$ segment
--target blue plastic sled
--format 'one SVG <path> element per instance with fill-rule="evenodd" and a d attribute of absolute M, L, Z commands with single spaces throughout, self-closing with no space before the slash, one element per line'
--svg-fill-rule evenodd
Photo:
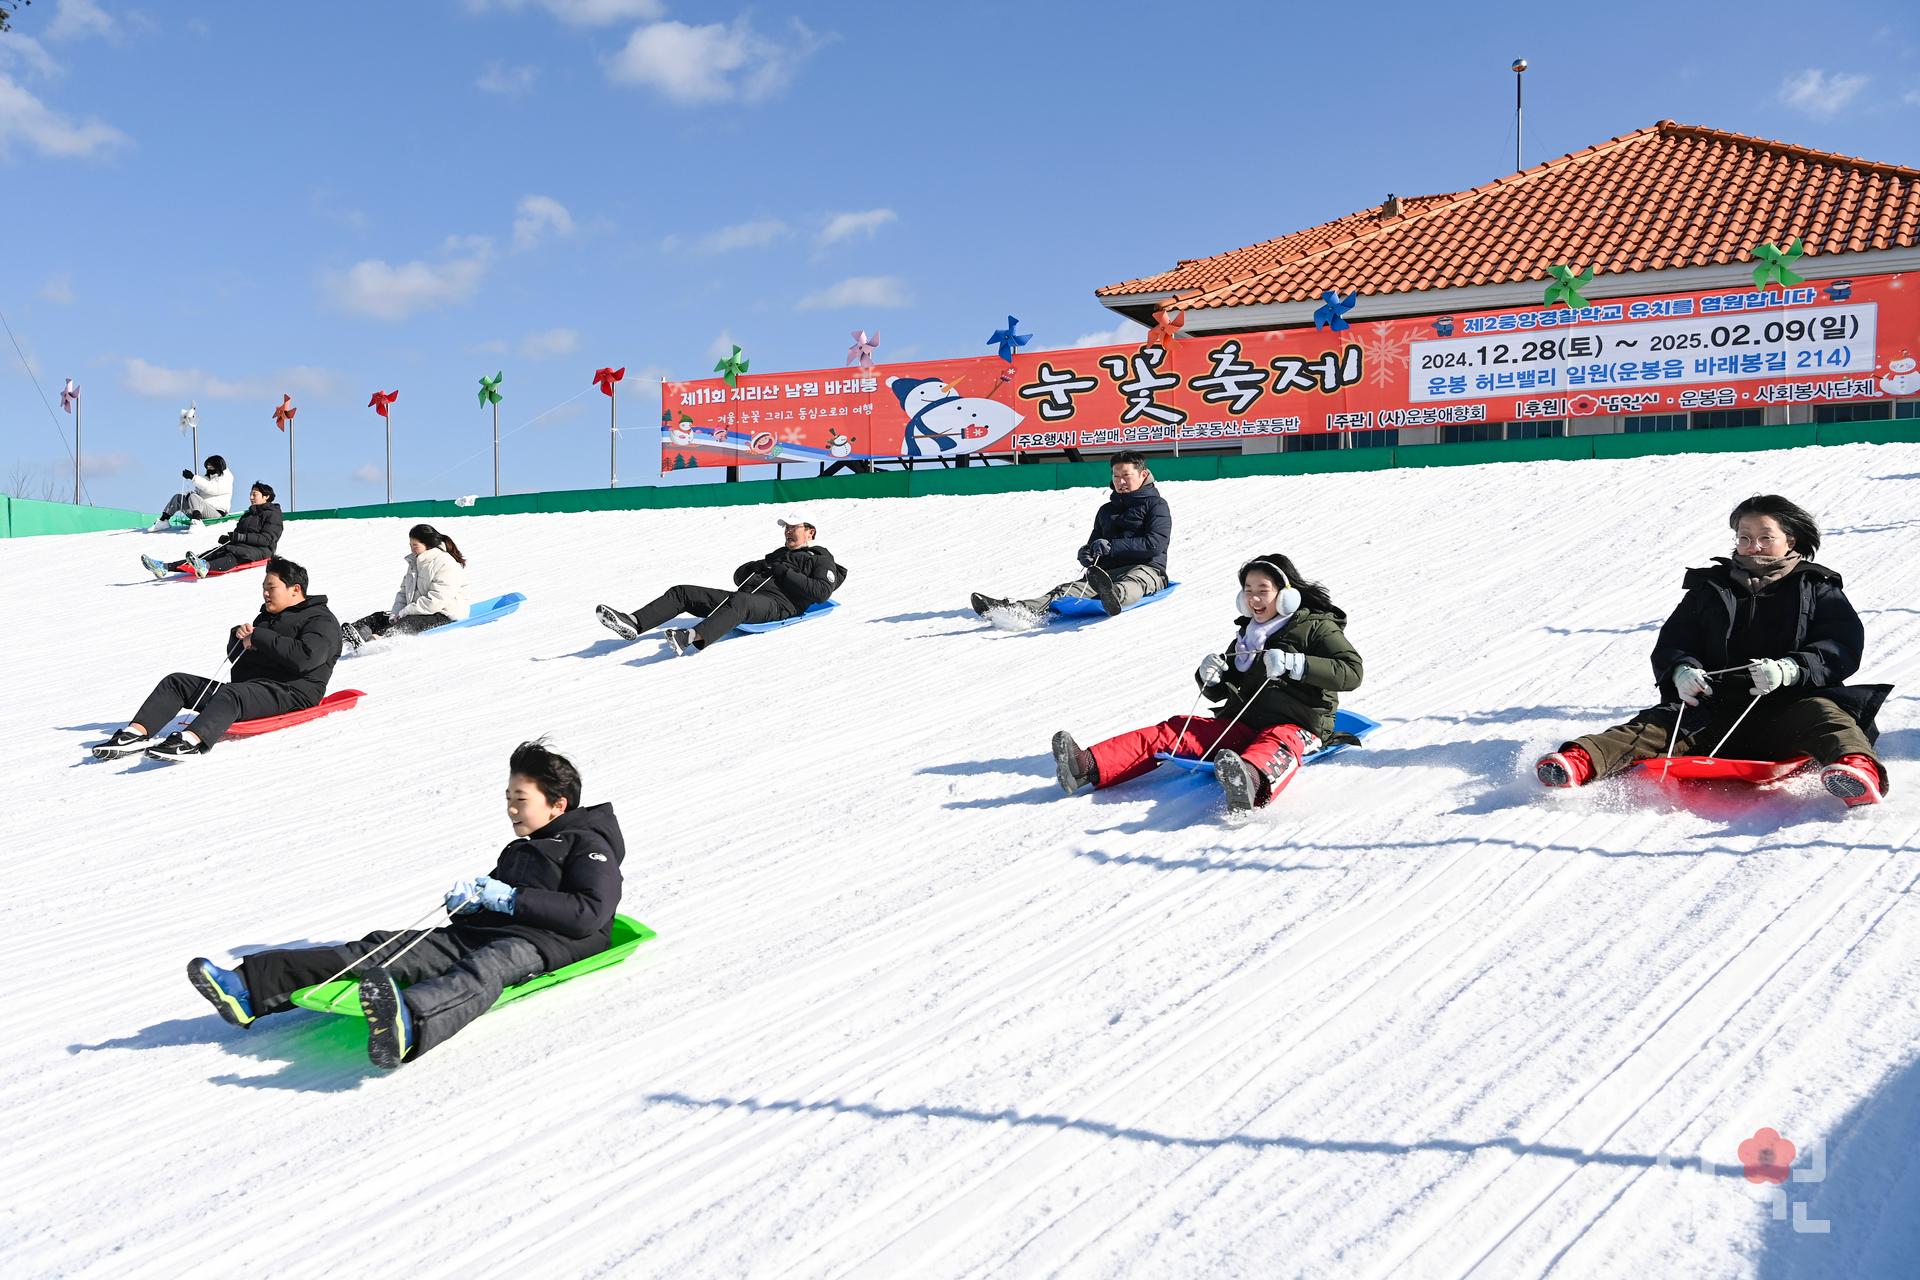
<path fill-rule="evenodd" d="M 839 606 L 840 602 L 830 599 L 822 603 L 809 606 L 804 612 L 793 617 L 765 622 L 741 623 L 735 629 L 739 631 L 757 633 L 769 631 L 789 626 L 823 614 Z"/>
<path fill-rule="evenodd" d="M 1055 613 L 1065 617 L 1075 618 L 1108 616 L 1097 597 L 1064 596 L 1052 601 L 1049 607 Z M 1160 601 L 1172 593 L 1180 583 L 1171 580 L 1165 588 L 1124 607 L 1122 613 Z"/>
<path fill-rule="evenodd" d="M 1363 740 L 1379 727 L 1379 722 L 1360 714 L 1342 708 L 1335 711 L 1335 732 L 1347 733 Z M 1211 762 L 1183 756 L 1178 757 L 1165 753 L 1156 753 L 1156 759 L 1183 770 L 1214 775 L 1217 767 Z M 1315 763 L 1350 749 L 1352 744 L 1339 744 L 1323 748 L 1309 755 L 1301 762 L 1303 766 Z"/>
<path fill-rule="evenodd" d="M 437 633 L 458 628 L 476 626 L 500 619 L 515 611 L 527 598 L 523 593 L 513 592 L 471 604 L 468 617 L 432 628 L 427 634 Z"/>

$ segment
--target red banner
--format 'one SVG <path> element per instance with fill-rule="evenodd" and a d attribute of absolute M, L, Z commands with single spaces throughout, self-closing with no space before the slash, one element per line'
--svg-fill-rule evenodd
<path fill-rule="evenodd" d="M 1017 354 L 1011 364 L 992 355 L 854 369 L 740 376 L 736 387 L 714 378 L 663 385 L 662 471 L 704 466 L 908 458 L 1159 444 L 1203 445 L 1252 437 L 1630 414 L 1652 414 L 1920 396 L 1920 283 L 1896 274 L 1747 290 L 1720 290 L 1603 300 L 1581 308 L 1521 308 L 1346 324 L 1331 306 L 1322 309 L 1323 327 L 1180 339 L 1169 346 L 1104 347 Z"/>

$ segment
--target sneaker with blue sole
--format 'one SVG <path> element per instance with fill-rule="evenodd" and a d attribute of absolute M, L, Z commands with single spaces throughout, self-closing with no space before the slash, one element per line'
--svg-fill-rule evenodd
<path fill-rule="evenodd" d="M 198 957 L 189 962 L 188 977 L 194 988 L 212 1004 L 221 1017 L 231 1024 L 242 1027 L 249 1026 L 256 1016 L 251 1009 L 249 990 L 243 978 L 237 972 L 219 967 L 204 957 Z"/>
<path fill-rule="evenodd" d="M 163 579 L 169 576 L 170 571 L 164 563 L 149 555 L 143 554 L 140 558 L 143 566 L 157 579 Z"/>
<path fill-rule="evenodd" d="M 359 1000 L 369 1028 L 368 1050 L 370 1059 L 376 1066 L 390 1070 L 402 1065 L 413 1048 L 412 1019 L 401 990 L 389 972 L 376 966 L 361 976 L 359 984 Z"/>

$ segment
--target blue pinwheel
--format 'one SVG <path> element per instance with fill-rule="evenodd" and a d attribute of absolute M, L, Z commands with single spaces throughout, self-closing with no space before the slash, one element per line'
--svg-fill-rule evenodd
<path fill-rule="evenodd" d="M 995 331 L 987 341 L 989 345 L 995 345 L 1000 358 L 1011 363 L 1018 348 L 1022 347 L 1031 341 L 1032 335 L 1016 333 L 1018 319 L 1009 314 L 1006 327 Z"/>
<path fill-rule="evenodd" d="M 1314 322 L 1317 330 L 1343 331 L 1350 327 L 1349 322 L 1343 316 L 1357 304 L 1357 291 L 1350 293 L 1343 299 L 1337 289 L 1323 292 L 1323 305 L 1314 312 Z"/>

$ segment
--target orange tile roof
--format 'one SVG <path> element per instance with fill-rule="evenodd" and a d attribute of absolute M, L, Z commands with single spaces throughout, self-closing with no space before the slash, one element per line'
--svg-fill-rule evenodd
<path fill-rule="evenodd" d="M 1399 217 L 1383 217 L 1380 206 L 1250 247 L 1179 264 L 1174 270 L 1100 288 L 1096 296 L 1173 292 L 1192 310 L 1312 300 L 1333 287 L 1372 295 L 1546 279 L 1548 265 L 1595 266 L 1601 274 L 1746 262 L 1755 243 L 1804 237 L 1806 256 L 1914 246 L 1920 239 L 1920 171 L 1707 128 L 1665 121 L 1457 194 L 1403 198 Z"/>

